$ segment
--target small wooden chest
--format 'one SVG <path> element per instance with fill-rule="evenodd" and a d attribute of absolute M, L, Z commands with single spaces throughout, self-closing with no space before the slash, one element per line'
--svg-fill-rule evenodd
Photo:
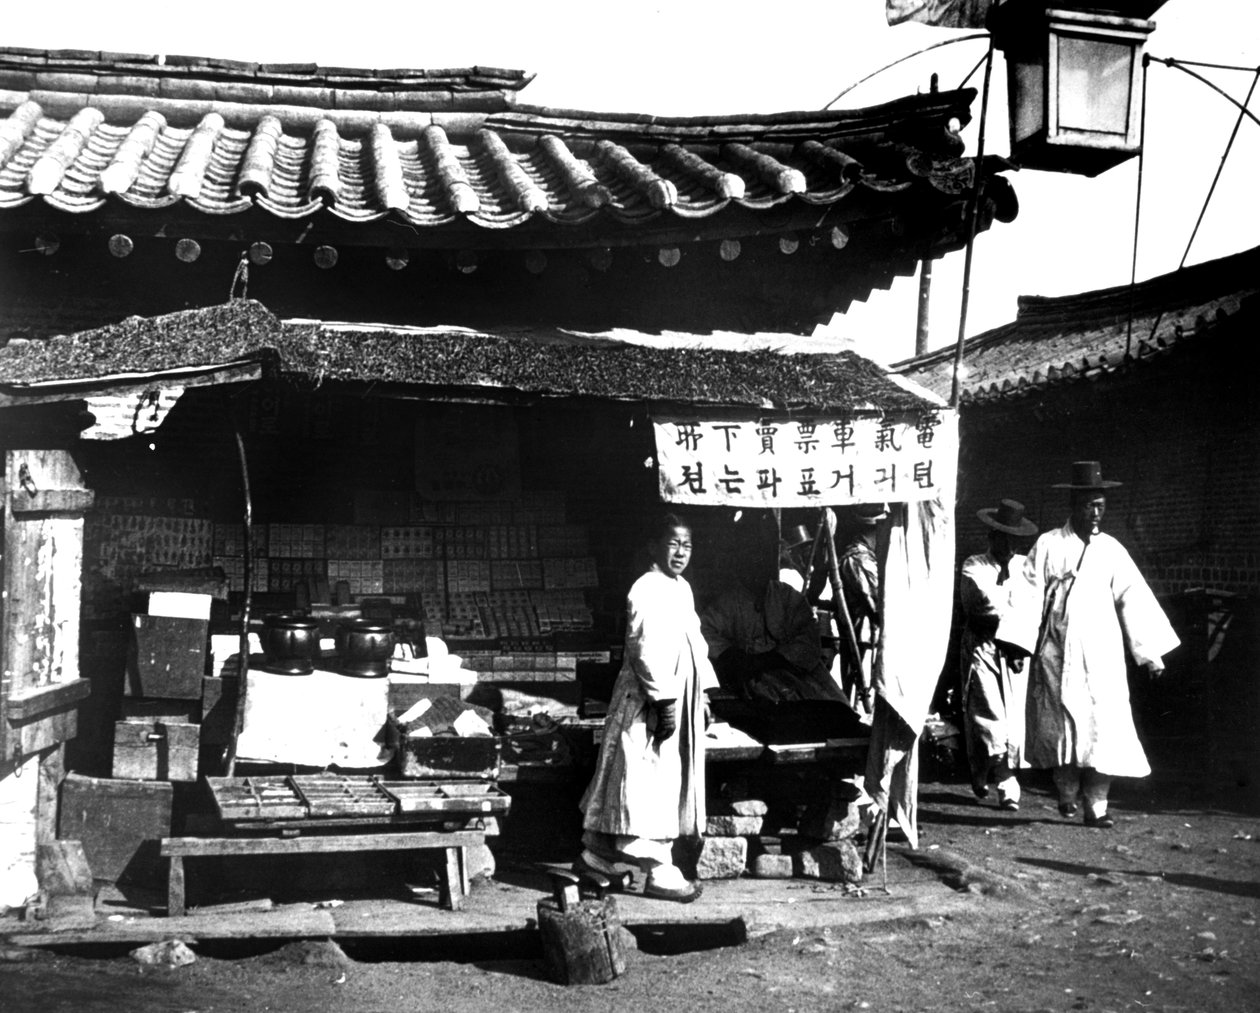
<path fill-rule="evenodd" d="M 198 775 L 199 725 L 175 717 L 159 715 L 126 718 L 115 723 L 113 762 L 112 772 L 115 778 L 166 781 L 195 781 Z"/>

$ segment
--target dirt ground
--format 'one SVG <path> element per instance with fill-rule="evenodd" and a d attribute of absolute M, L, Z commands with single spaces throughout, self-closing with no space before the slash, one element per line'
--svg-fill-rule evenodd
<path fill-rule="evenodd" d="M 123 954 L 104 958 L 1 947 L 0 1009 L 20 1013 L 125 1010 L 141 1013 L 216 1013 L 220 1011 L 531 1011 L 668 1009 L 790 1011 L 1106 1011 L 1220 1013 L 1260 1009 L 1260 811 L 1243 804 L 1237 789 L 1224 788 L 1208 799 L 1183 787 L 1142 783 L 1119 784 L 1112 795 L 1119 826 L 1109 832 L 1060 819 L 1047 784 L 1030 785 L 1020 812 L 1006 813 L 976 802 L 964 784 L 933 784 L 921 788 L 922 848 L 912 857 L 975 898 L 965 913 L 880 923 L 848 931 L 783 930 L 744 941 L 644 934 L 626 974 L 609 985 L 565 988 L 548 982 L 540 954 L 518 941 L 465 942 L 461 951 L 428 954 L 442 959 L 399 961 L 397 952 L 314 942 L 290 943 L 263 953 L 202 952 L 195 963 L 176 969 L 142 967 Z M 908 860 L 903 845 L 892 844 L 892 863 Z"/>

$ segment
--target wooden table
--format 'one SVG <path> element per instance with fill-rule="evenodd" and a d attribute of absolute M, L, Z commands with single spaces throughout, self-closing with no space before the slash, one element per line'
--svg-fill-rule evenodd
<path fill-rule="evenodd" d="M 445 831 L 431 829 L 396 832 L 367 832 L 348 834 L 313 834 L 302 836 L 171 837 L 160 840 L 160 855 L 169 859 L 168 898 L 168 916 L 181 916 L 186 913 L 184 859 L 189 857 L 309 854 L 440 849 L 445 852 L 445 860 L 439 871 L 441 907 L 450 910 L 460 910 L 470 890 L 469 877 L 465 851 L 466 847 L 484 844 L 485 829 L 469 829 Z"/>

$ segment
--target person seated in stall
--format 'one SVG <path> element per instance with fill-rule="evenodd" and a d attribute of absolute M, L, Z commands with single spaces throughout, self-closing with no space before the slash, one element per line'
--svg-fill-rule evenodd
<path fill-rule="evenodd" d="M 754 544 L 738 558 L 732 580 L 701 612 L 702 629 L 720 686 L 746 700 L 773 704 L 806 700 L 845 700 L 840 688 L 828 673 L 813 607 L 804 594 L 779 578 L 778 568 L 780 545 L 776 539 L 752 538 Z"/>

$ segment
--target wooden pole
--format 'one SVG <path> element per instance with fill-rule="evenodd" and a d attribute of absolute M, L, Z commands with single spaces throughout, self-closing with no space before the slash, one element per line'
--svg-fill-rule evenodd
<path fill-rule="evenodd" d="M 244 501 L 244 536 L 243 555 L 244 593 L 238 645 L 239 664 L 238 691 L 233 727 L 225 753 L 226 777 L 234 776 L 238 738 L 243 729 L 249 667 L 249 628 L 252 600 L 252 501 L 247 460 L 244 443 L 238 427 L 234 432 L 242 478 Z"/>
<path fill-rule="evenodd" d="M 984 182 L 983 166 L 987 112 L 994 48 L 991 41 L 984 73 L 977 153 L 973 160 L 976 174 L 967 207 L 967 241 L 965 249 L 964 272 L 957 339 L 954 358 L 950 407 L 957 409 L 961 392 L 961 372 L 964 352 L 966 325 L 970 292 L 970 277 L 979 202 Z"/>
<path fill-rule="evenodd" d="M 855 666 L 856 680 L 863 703 L 870 709 L 869 688 L 865 683 L 860 646 L 843 591 L 838 568 L 838 557 L 835 540 L 828 513 L 824 508 L 820 517 L 820 527 L 825 528 L 830 580 L 832 588 L 835 609 Z"/>

